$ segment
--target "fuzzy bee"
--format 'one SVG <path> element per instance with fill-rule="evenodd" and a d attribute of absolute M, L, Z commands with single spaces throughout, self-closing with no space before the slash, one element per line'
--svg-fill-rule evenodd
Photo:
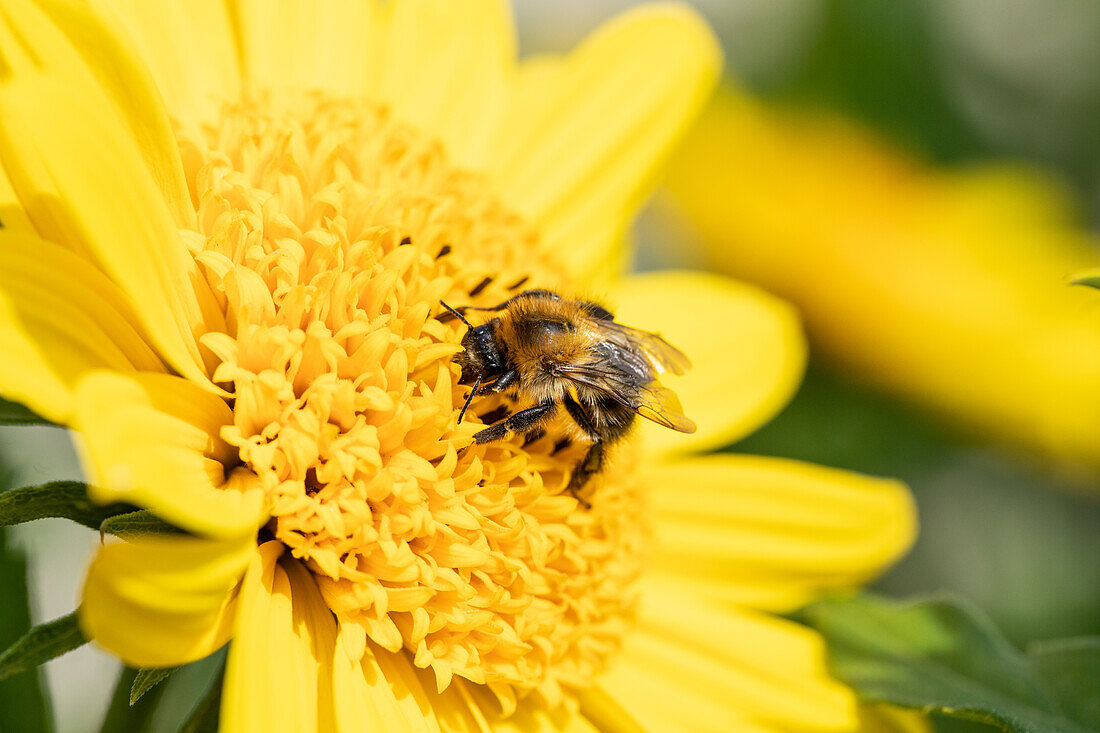
<path fill-rule="evenodd" d="M 562 407 L 590 447 L 573 471 L 567 490 L 575 495 L 602 466 L 606 449 L 626 436 L 638 415 L 666 427 L 689 434 L 697 430 L 694 422 L 684 415 L 676 394 L 656 381 L 663 372 L 682 374 L 691 366 L 688 358 L 659 335 L 618 324 L 611 312 L 596 303 L 565 298 L 553 291 L 537 289 L 525 291 L 495 306 L 453 308 L 445 303 L 440 303 L 468 327 L 456 360 L 463 370 L 459 383 L 473 386 L 459 416 L 459 423 L 478 391 L 506 394 L 523 408 L 473 435 L 479 445 L 518 435 L 537 436 Z M 476 327 L 463 315 L 472 310 L 499 313 Z"/>

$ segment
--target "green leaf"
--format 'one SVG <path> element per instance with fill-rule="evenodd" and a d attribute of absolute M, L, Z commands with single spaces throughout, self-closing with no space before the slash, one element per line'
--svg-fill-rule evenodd
<path fill-rule="evenodd" d="M 0 731 L 50 731 L 54 729 L 48 697 L 37 670 L 29 670 L 10 678 L 0 685 Z M 13 643 L 31 627 L 31 622 L 26 581 L 26 561 L 23 554 L 12 547 L 5 536 L 4 529 L 0 527 L 0 649 Z"/>
<path fill-rule="evenodd" d="M 1100 637 L 1081 638 L 1049 641 L 1034 644 L 1027 650 L 1037 680 L 1064 715 L 1092 729 L 1100 730 Z"/>
<path fill-rule="evenodd" d="M 65 518 L 93 529 L 98 529 L 104 520 L 116 514 L 134 509 L 128 505 L 118 504 L 99 506 L 87 498 L 87 484 L 73 481 L 56 481 L 40 485 L 15 489 L 0 494 L 0 526 L 8 526 L 45 518 Z"/>
<path fill-rule="evenodd" d="M 21 404 L 0 398 L 0 425 L 53 425 L 55 424 L 39 416 L 26 407 Z"/>
<path fill-rule="evenodd" d="M 217 733 L 219 726 L 219 718 L 222 690 L 224 682 L 224 665 L 221 665 L 215 675 L 207 692 L 179 729 L 179 733 Z"/>
<path fill-rule="evenodd" d="M 144 536 L 164 534 L 181 534 L 183 530 L 165 522 L 147 510 L 140 510 L 115 515 L 104 520 L 99 526 L 101 533 L 107 533 L 125 539 L 131 539 Z"/>
<path fill-rule="evenodd" d="M 0 681 L 19 673 L 36 667 L 81 646 L 87 642 L 78 624 L 76 611 L 56 620 L 32 628 L 0 655 Z"/>
<path fill-rule="evenodd" d="M 100 733 L 143 733 L 148 730 L 154 717 L 163 688 L 152 686 L 140 701 L 132 702 L 132 692 L 142 671 L 129 667 L 122 667 L 112 695 L 111 701 L 100 728 Z"/>
<path fill-rule="evenodd" d="M 1050 660 L 1058 683 L 1045 682 L 1034 662 L 1008 643 L 992 623 L 979 610 L 962 600 L 945 598 L 898 602 L 866 596 L 843 600 L 824 600 L 805 608 L 801 616 L 822 633 L 828 643 L 829 663 L 834 674 L 854 688 L 862 698 L 993 724 L 1013 733 L 1090 733 L 1090 729 L 1065 712 L 1050 689 L 1078 689 L 1063 672 L 1066 668 L 1086 669 L 1080 658 Z"/>
<path fill-rule="evenodd" d="M 170 676 L 179 667 L 171 667 L 167 668 L 147 668 L 139 669 L 134 677 L 129 694 L 129 705 L 133 706 L 148 692 Z"/>

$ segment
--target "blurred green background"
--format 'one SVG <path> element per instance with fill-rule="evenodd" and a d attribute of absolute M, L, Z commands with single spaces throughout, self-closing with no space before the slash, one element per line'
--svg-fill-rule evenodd
<path fill-rule="evenodd" d="M 995 157 L 1026 161 L 1054 175 L 1072 189 L 1094 225 L 1100 218 L 1100 2 L 1080 0 L 696 0 L 723 40 L 729 73 L 761 99 L 828 108 L 861 121 L 904 148 L 946 167 Z M 878 590 L 896 596 L 950 589 L 973 599 L 1020 647 L 1040 639 L 1100 633 L 1100 503 L 1085 492 L 970 431 L 878 391 L 813 358 L 802 390 L 776 420 L 729 450 L 787 457 L 906 480 L 915 492 L 921 518 L 921 537 L 911 554 L 877 583 Z M 46 521 L 0 534 L 0 642 L 5 645 L 29 624 L 70 612 L 95 534 L 63 522 Z M 119 667 L 110 659 L 87 647 L 47 665 L 45 675 L 54 700 L 56 730 L 78 732 L 98 729 Z M 634 3 L 624 0 L 518 0 L 516 8 L 523 53 L 568 49 L 603 19 Z M 20 485 L 77 476 L 78 469 L 63 431 L 36 427 L 29 430 L 0 429 L 0 463 L 7 481 Z M 694 263 L 692 254 L 669 249 L 669 240 L 686 234 L 659 212 L 649 211 L 638 221 L 639 268 Z M 38 730 L 43 722 L 19 719 L 16 699 L 36 692 L 32 676 L 0 685 L 0 731 Z M 166 695 L 181 697 L 205 680 L 173 680 Z M 981 725 L 941 720 L 941 731 L 987 730 Z M 32 581 L 27 599 L 18 589 L 23 572 Z"/>

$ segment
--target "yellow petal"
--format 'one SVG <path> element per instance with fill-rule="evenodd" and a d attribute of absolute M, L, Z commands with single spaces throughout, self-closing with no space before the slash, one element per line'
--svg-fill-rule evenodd
<path fill-rule="evenodd" d="M 222 102 L 236 100 L 240 92 L 240 77 L 234 40 L 227 6 L 223 0 L 188 0 L 184 2 L 149 2 L 145 0 L 107 0 L 129 32 L 137 49 L 155 79 L 157 87 L 172 115 L 186 127 L 195 128 L 201 120 L 214 120 Z"/>
<path fill-rule="evenodd" d="M 223 467 L 234 458 L 234 451 L 219 437 L 221 427 L 232 422 L 232 413 L 224 401 L 179 377 L 140 373 L 129 376 L 100 372 L 85 376 L 78 385 L 75 426 L 80 432 L 78 442 L 91 483 L 90 495 L 96 502 L 129 502 L 147 508 L 166 521 L 191 531 L 215 537 L 252 535 L 266 517 L 263 508 L 263 493 L 255 476 L 243 468 L 236 468 L 227 479 Z"/>
<path fill-rule="evenodd" d="M 583 715 L 565 705 L 549 711 L 538 699 L 530 698 L 520 700 L 513 713 L 503 716 L 500 704 L 494 697 L 487 687 L 461 681 L 459 690 L 476 719 L 484 721 L 485 728 L 493 733 L 598 733 L 598 729 Z"/>
<path fill-rule="evenodd" d="M 440 2 L 436 0 L 403 0 L 391 4 L 379 96 L 394 109 L 397 116 L 439 137 L 444 143 L 450 156 L 462 165 L 479 167 L 494 133 L 494 123 L 504 106 L 508 91 L 506 77 L 514 65 L 515 51 L 514 27 L 506 0 L 471 0 L 467 2 Z"/>
<path fill-rule="evenodd" d="M 618 321 L 633 327 L 658 332 L 692 360 L 692 369 L 683 377 L 667 376 L 661 383 L 678 393 L 686 414 L 698 424 L 698 432 L 692 435 L 680 434 L 642 420 L 646 449 L 659 452 L 712 449 L 732 443 L 768 420 L 786 403 L 799 384 L 805 366 L 805 345 L 797 315 L 787 304 L 755 288 L 717 275 L 677 271 L 640 274 L 625 278 L 610 299 Z"/>
<path fill-rule="evenodd" d="M 690 731 L 701 733 L 727 731 L 849 731 L 855 728 L 856 708 L 852 692 L 829 677 L 825 667 L 823 642 L 813 631 L 793 623 L 740 610 L 720 609 L 701 600 L 658 584 L 647 584 L 642 602 L 639 630 L 626 638 L 622 653 L 613 661 L 609 673 L 599 679 L 600 686 L 649 731 Z"/>
<path fill-rule="evenodd" d="M 46 12 L 71 46 L 38 47 L 39 55 L 56 67 L 50 69 L 50 73 L 72 74 L 76 69 L 64 66 L 75 61 L 70 55 L 74 51 L 120 114 L 144 159 L 148 170 L 168 204 L 178 226 L 194 228 L 196 219 L 184 177 L 178 146 L 168 117 L 153 79 L 122 27 L 111 14 L 94 10 L 90 4 L 59 0 L 37 0 L 40 8 Z M 53 40 L 52 33 L 42 38 Z M 74 78 L 74 84 L 82 83 Z"/>
<path fill-rule="evenodd" d="M 0 227 L 8 231 L 32 235 L 35 231 L 6 175 L 0 166 Z"/>
<path fill-rule="evenodd" d="M 0 229 L 0 349 L 5 356 L 0 361 L 0 394 L 23 403 L 50 420 L 66 424 L 72 417 L 75 389 L 81 377 L 92 370 L 105 369 L 127 372 L 136 370 L 162 372 L 166 369 L 149 345 L 135 329 L 136 317 L 117 287 L 89 263 L 64 248 L 30 234 Z"/>
<path fill-rule="evenodd" d="M 490 170 L 502 196 L 541 228 L 547 246 L 561 254 L 572 271 L 586 277 L 616 258 L 612 251 L 649 189 L 657 167 L 694 118 L 713 87 L 721 65 L 721 51 L 711 31 L 695 12 L 682 5 L 654 4 L 628 10 L 599 29 L 567 57 L 556 62 L 539 59 L 535 72 L 523 74 L 511 108 L 502 117 Z"/>
<path fill-rule="evenodd" d="M 910 494 L 901 483 L 783 459 L 725 454 L 666 462 L 646 472 L 655 509 L 657 542 L 654 572 L 683 588 L 693 588 L 725 601 L 775 610 L 791 610 L 824 590 L 857 586 L 888 566 L 909 548 L 916 534 L 915 509 Z"/>
<path fill-rule="evenodd" d="M 284 546 L 274 541 L 260 546 L 251 559 L 239 596 L 236 628 L 227 663 L 219 728 L 226 733 L 262 731 L 294 733 L 328 732 L 335 730 L 333 703 L 333 672 L 336 649 L 336 624 L 309 572 L 296 561 L 288 558 L 279 562 Z"/>
<path fill-rule="evenodd" d="M 339 95 L 364 97 L 378 81 L 378 65 L 382 50 L 382 31 L 381 4 L 372 0 L 329 0 L 319 3 L 306 0 L 234 0 L 230 3 L 238 24 L 238 38 L 244 77 L 260 86 L 278 89 L 320 89 Z"/>
<path fill-rule="evenodd" d="M 404 652 L 393 654 L 368 643 L 362 659 L 357 662 L 348 657 L 342 646 L 338 648 L 335 676 L 335 707 L 337 712 L 338 730 L 342 733 L 353 733 L 366 730 L 391 731 L 395 733 L 416 733 L 442 730 L 436 719 L 437 706 L 441 712 L 452 706 L 454 693 L 441 697 L 428 690 Z"/>
<path fill-rule="evenodd" d="M 225 644 L 230 639 L 237 602 L 238 585 L 254 549 L 254 539 L 247 537 L 225 540 L 208 540 L 182 536 L 145 539 L 107 544 L 99 550 L 88 572 L 79 613 L 80 623 L 86 635 L 133 667 L 175 666 L 205 657 Z"/>
<path fill-rule="evenodd" d="M 186 250 L 163 195 L 151 177 L 136 140 L 118 110 L 61 32 L 42 11 L 25 0 L 12 0 L 0 21 L 0 66 L 0 159 L 14 190 L 36 229 L 44 238 L 66 246 L 97 263 L 139 307 L 137 313 L 164 357 L 178 372 L 199 383 L 207 382 L 196 339 L 209 328 L 223 328 L 213 297 Z M 46 52 L 58 54 L 55 61 L 43 66 L 42 60 Z"/>

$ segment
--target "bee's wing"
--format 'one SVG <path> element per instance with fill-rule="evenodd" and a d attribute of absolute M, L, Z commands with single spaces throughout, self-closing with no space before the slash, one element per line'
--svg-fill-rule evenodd
<path fill-rule="evenodd" d="M 692 433 L 696 432 L 697 427 L 694 421 L 687 417 L 683 412 L 683 408 L 675 392 L 655 382 L 641 389 L 639 403 L 634 409 L 641 416 L 665 427 L 684 433 Z"/>
<path fill-rule="evenodd" d="M 604 364 L 580 364 L 560 365 L 557 371 L 572 381 L 603 392 L 639 415 L 665 427 L 686 433 L 694 433 L 697 425 L 684 414 L 682 406 L 675 392 L 655 382 L 644 385 L 627 372 L 614 366 L 612 361 Z"/>
<path fill-rule="evenodd" d="M 611 321 L 596 321 L 590 328 L 598 338 L 614 342 L 622 348 L 631 349 L 645 355 L 657 373 L 671 372 L 676 375 L 682 375 L 691 368 L 690 359 L 681 351 L 658 334 L 630 327 Z"/>

